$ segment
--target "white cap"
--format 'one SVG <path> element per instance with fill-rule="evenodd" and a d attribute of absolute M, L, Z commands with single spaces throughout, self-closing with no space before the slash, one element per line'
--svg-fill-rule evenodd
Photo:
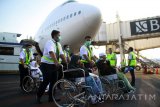
<path fill-rule="evenodd" d="M 99 57 L 103 56 L 107 56 L 106 55 L 105 53 L 99 53 Z"/>

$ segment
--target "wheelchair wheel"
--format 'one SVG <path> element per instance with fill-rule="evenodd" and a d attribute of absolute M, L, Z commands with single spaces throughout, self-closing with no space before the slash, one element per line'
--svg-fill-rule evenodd
<path fill-rule="evenodd" d="M 52 92 L 52 97 L 55 103 L 58 107 L 84 107 L 85 103 L 86 103 L 84 99 L 83 100 L 85 92 L 80 93 L 74 83 L 65 79 L 60 79 L 62 80 L 57 81 L 53 87 Z"/>
<path fill-rule="evenodd" d="M 112 94 L 112 90 L 113 92 L 112 88 L 111 83 L 106 79 L 102 77 L 100 77 L 102 84 L 102 85 L 105 90 L 104 90 L 106 94 Z"/>
<path fill-rule="evenodd" d="M 22 90 L 28 93 L 29 92 L 33 91 L 33 88 L 34 90 L 35 84 L 33 78 L 30 76 L 25 76 L 22 82 Z"/>

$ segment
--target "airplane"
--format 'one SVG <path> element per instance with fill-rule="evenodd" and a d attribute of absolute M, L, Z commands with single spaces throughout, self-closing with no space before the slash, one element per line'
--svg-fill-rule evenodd
<path fill-rule="evenodd" d="M 96 34 L 99 29 L 102 22 L 102 19 L 100 10 L 94 6 L 86 4 L 83 4 L 73 0 L 69 0 L 58 7 L 51 12 L 46 19 L 39 29 L 36 35 L 35 36 L 35 41 L 39 43 L 40 50 L 43 52 L 43 51 L 46 41 L 51 39 L 51 31 L 54 30 L 59 30 L 62 38 L 61 42 L 60 42 L 62 46 L 66 44 L 70 45 L 72 52 L 76 53 L 80 52 L 79 51 L 80 46 L 84 43 L 84 40 L 85 36 L 90 36 L 93 38 Z"/>

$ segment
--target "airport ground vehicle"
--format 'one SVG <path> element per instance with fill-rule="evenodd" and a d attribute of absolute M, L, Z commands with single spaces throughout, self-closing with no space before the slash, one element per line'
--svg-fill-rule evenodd
<path fill-rule="evenodd" d="M 29 73 L 28 74 L 30 75 L 25 76 L 22 82 L 22 89 L 23 91 L 28 93 L 33 91 L 37 91 L 38 88 L 40 84 L 43 80 L 42 76 L 40 74 L 36 73 L 36 70 L 34 69 L 30 69 L 32 68 L 28 67 L 28 71 Z"/>

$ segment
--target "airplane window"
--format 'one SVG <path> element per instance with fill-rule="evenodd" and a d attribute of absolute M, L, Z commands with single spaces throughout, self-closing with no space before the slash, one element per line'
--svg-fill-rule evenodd
<path fill-rule="evenodd" d="M 65 20 L 65 17 L 62 19 Z"/>
<path fill-rule="evenodd" d="M 0 50 L 0 55 L 14 55 L 14 48 L 12 47 L 1 47 Z"/>
<path fill-rule="evenodd" d="M 61 18 L 61 23 L 63 20 L 63 18 Z"/>
<path fill-rule="evenodd" d="M 69 17 L 69 15 L 67 15 L 66 19 L 70 18 Z"/>
<path fill-rule="evenodd" d="M 76 16 L 76 12 L 75 11 L 74 16 Z"/>
<path fill-rule="evenodd" d="M 59 24 L 60 20 L 60 18 L 58 21 Z"/>
<path fill-rule="evenodd" d="M 81 11 L 79 11 L 78 14 L 81 14 Z"/>
<path fill-rule="evenodd" d="M 72 14 L 70 14 L 70 19 L 72 16 Z"/>

